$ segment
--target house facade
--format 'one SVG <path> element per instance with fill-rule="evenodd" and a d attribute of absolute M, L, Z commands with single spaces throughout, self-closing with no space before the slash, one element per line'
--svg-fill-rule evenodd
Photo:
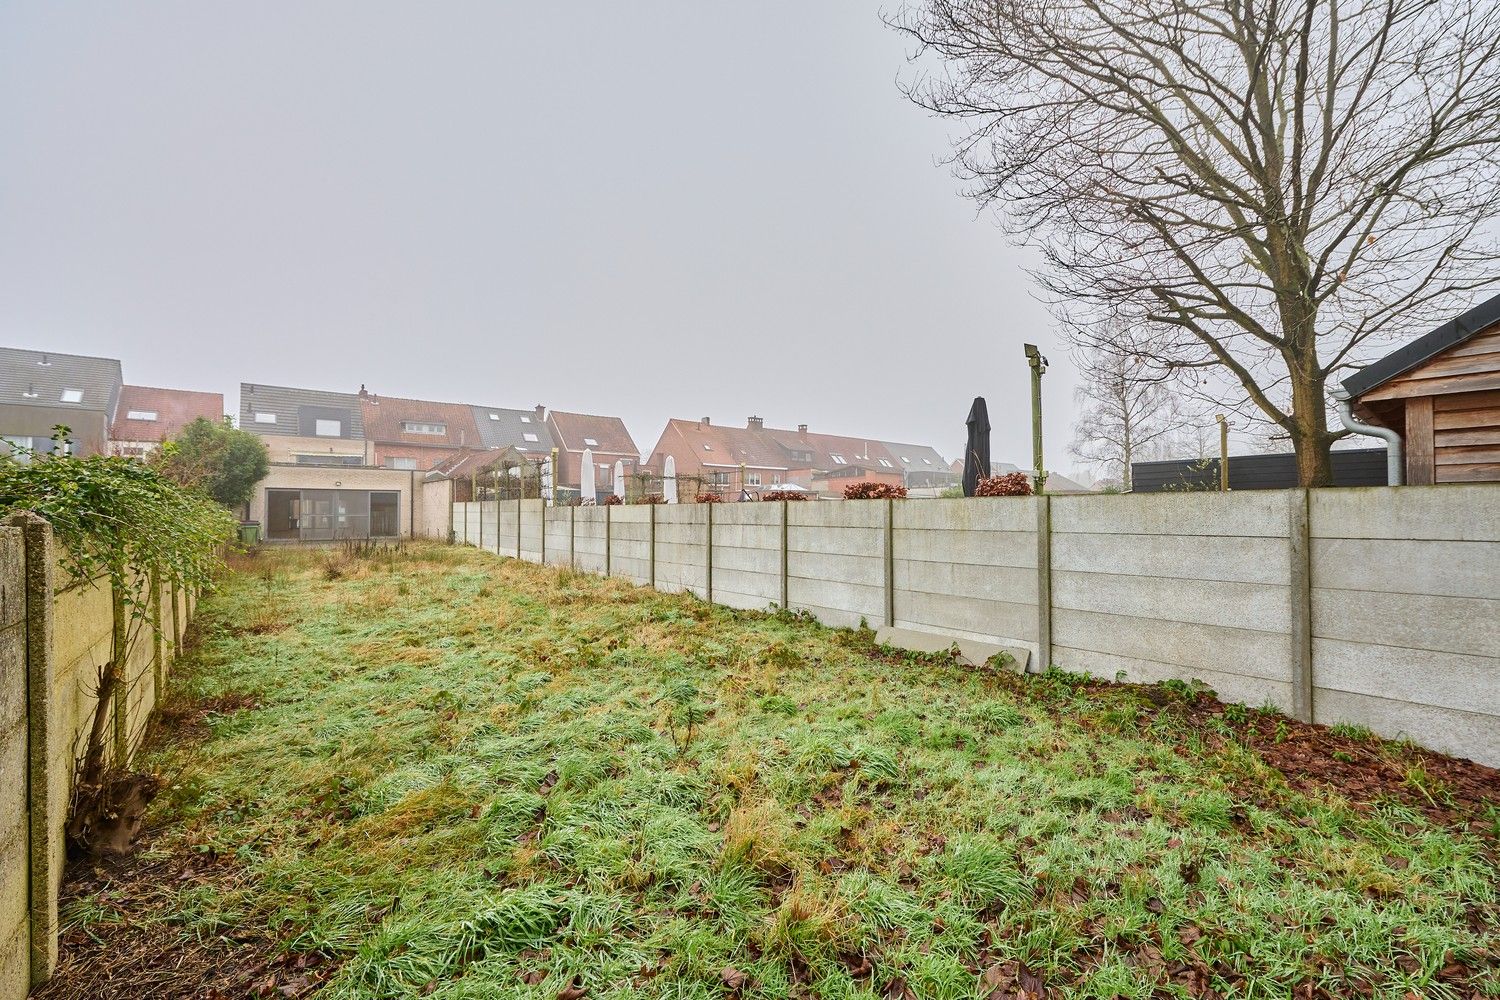
<path fill-rule="evenodd" d="M 18 446 L 42 453 L 53 451 L 53 427 L 60 425 L 69 427 L 68 450 L 77 455 L 106 454 L 109 449 L 110 424 L 114 417 L 123 384 L 121 362 L 116 359 L 0 347 L 0 438 L 7 453 Z"/>
<path fill-rule="evenodd" d="M 123 385 L 121 391 L 109 434 L 111 453 L 128 457 L 146 457 L 159 448 L 163 442 L 176 438 L 187 425 L 200 418 L 217 423 L 225 418 L 224 399 L 221 393 L 203 392 L 129 385 Z"/>
<path fill-rule="evenodd" d="M 240 383 L 239 427 L 261 437 L 266 444 L 271 463 L 281 465 L 356 467 L 373 464 L 365 434 L 362 401 L 357 394 L 250 383 Z"/>

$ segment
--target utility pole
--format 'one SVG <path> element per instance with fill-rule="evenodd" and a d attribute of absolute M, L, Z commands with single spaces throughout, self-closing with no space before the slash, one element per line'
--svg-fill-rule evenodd
<path fill-rule="evenodd" d="M 1228 444 L 1228 424 L 1223 413 L 1216 415 L 1216 420 L 1219 424 L 1220 436 L 1219 490 L 1226 493 L 1229 489 Z"/>
<path fill-rule="evenodd" d="M 1031 384 L 1034 485 L 1036 494 L 1043 494 L 1046 475 L 1043 465 L 1043 439 L 1042 424 L 1041 379 L 1047 368 L 1048 362 L 1035 345 L 1027 343 L 1023 346 L 1031 371 Z"/>

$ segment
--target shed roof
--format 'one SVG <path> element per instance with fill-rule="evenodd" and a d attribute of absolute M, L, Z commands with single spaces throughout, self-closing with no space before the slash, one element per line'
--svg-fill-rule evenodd
<path fill-rule="evenodd" d="M 1342 387 L 1356 398 L 1413 369 L 1444 351 L 1465 341 L 1500 322 L 1500 294 L 1497 294 L 1426 334 L 1404 345 L 1342 380 Z"/>

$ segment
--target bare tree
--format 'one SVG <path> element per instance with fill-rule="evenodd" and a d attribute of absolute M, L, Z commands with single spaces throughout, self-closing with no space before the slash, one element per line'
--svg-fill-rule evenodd
<path fill-rule="evenodd" d="M 1382 340 L 1431 321 L 1433 311 L 1500 279 L 1496 247 L 1485 228 L 1500 212 L 1500 3 L 1485 0 L 913 0 L 890 22 L 919 43 L 918 62 L 936 56 L 938 69 L 907 82 L 905 90 L 918 104 L 964 125 L 952 160 L 980 203 L 998 206 L 1010 233 L 1042 252 L 1041 281 L 1082 343 L 1108 341 L 1112 330 L 1149 325 L 1160 333 L 1141 345 L 1147 361 L 1164 370 L 1194 369 L 1222 383 L 1290 437 L 1305 486 L 1330 483 L 1329 447 L 1346 432 L 1329 427 L 1325 386 Z"/>
<path fill-rule="evenodd" d="M 1191 422 L 1181 398 L 1162 378 L 1151 374 L 1145 362 L 1133 351 L 1094 350 L 1083 358 L 1084 379 L 1075 392 L 1079 410 L 1070 451 L 1077 458 L 1101 466 L 1105 478 L 1117 480 L 1124 491 L 1132 489 L 1132 462 L 1157 457 L 1167 452 Z"/>

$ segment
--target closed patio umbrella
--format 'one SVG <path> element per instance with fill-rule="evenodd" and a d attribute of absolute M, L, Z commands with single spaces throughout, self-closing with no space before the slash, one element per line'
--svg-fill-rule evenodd
<path fill-rule="evenodd" d="M 965 496 L 974 496 L 979 480 L 990 476 L 990 423 L 987 413 L 987 406 L 984 397 L 975 397 L 967 419 L 967 441 L 965 453 L 962 485 Z"/>
<path fill-rule="evenodd" d="M 665 457 L 663 481 L 663 498 L 667 504 L 678 504 L 677 480 L 674 456 L 669 455 Z"/>
<path fill-rule="evenodd" d="M 590 506 L 596 502 L 595 470 L 592 450 L 586 448 L 582 454 L 580 474 L 580 502 Z"/>

